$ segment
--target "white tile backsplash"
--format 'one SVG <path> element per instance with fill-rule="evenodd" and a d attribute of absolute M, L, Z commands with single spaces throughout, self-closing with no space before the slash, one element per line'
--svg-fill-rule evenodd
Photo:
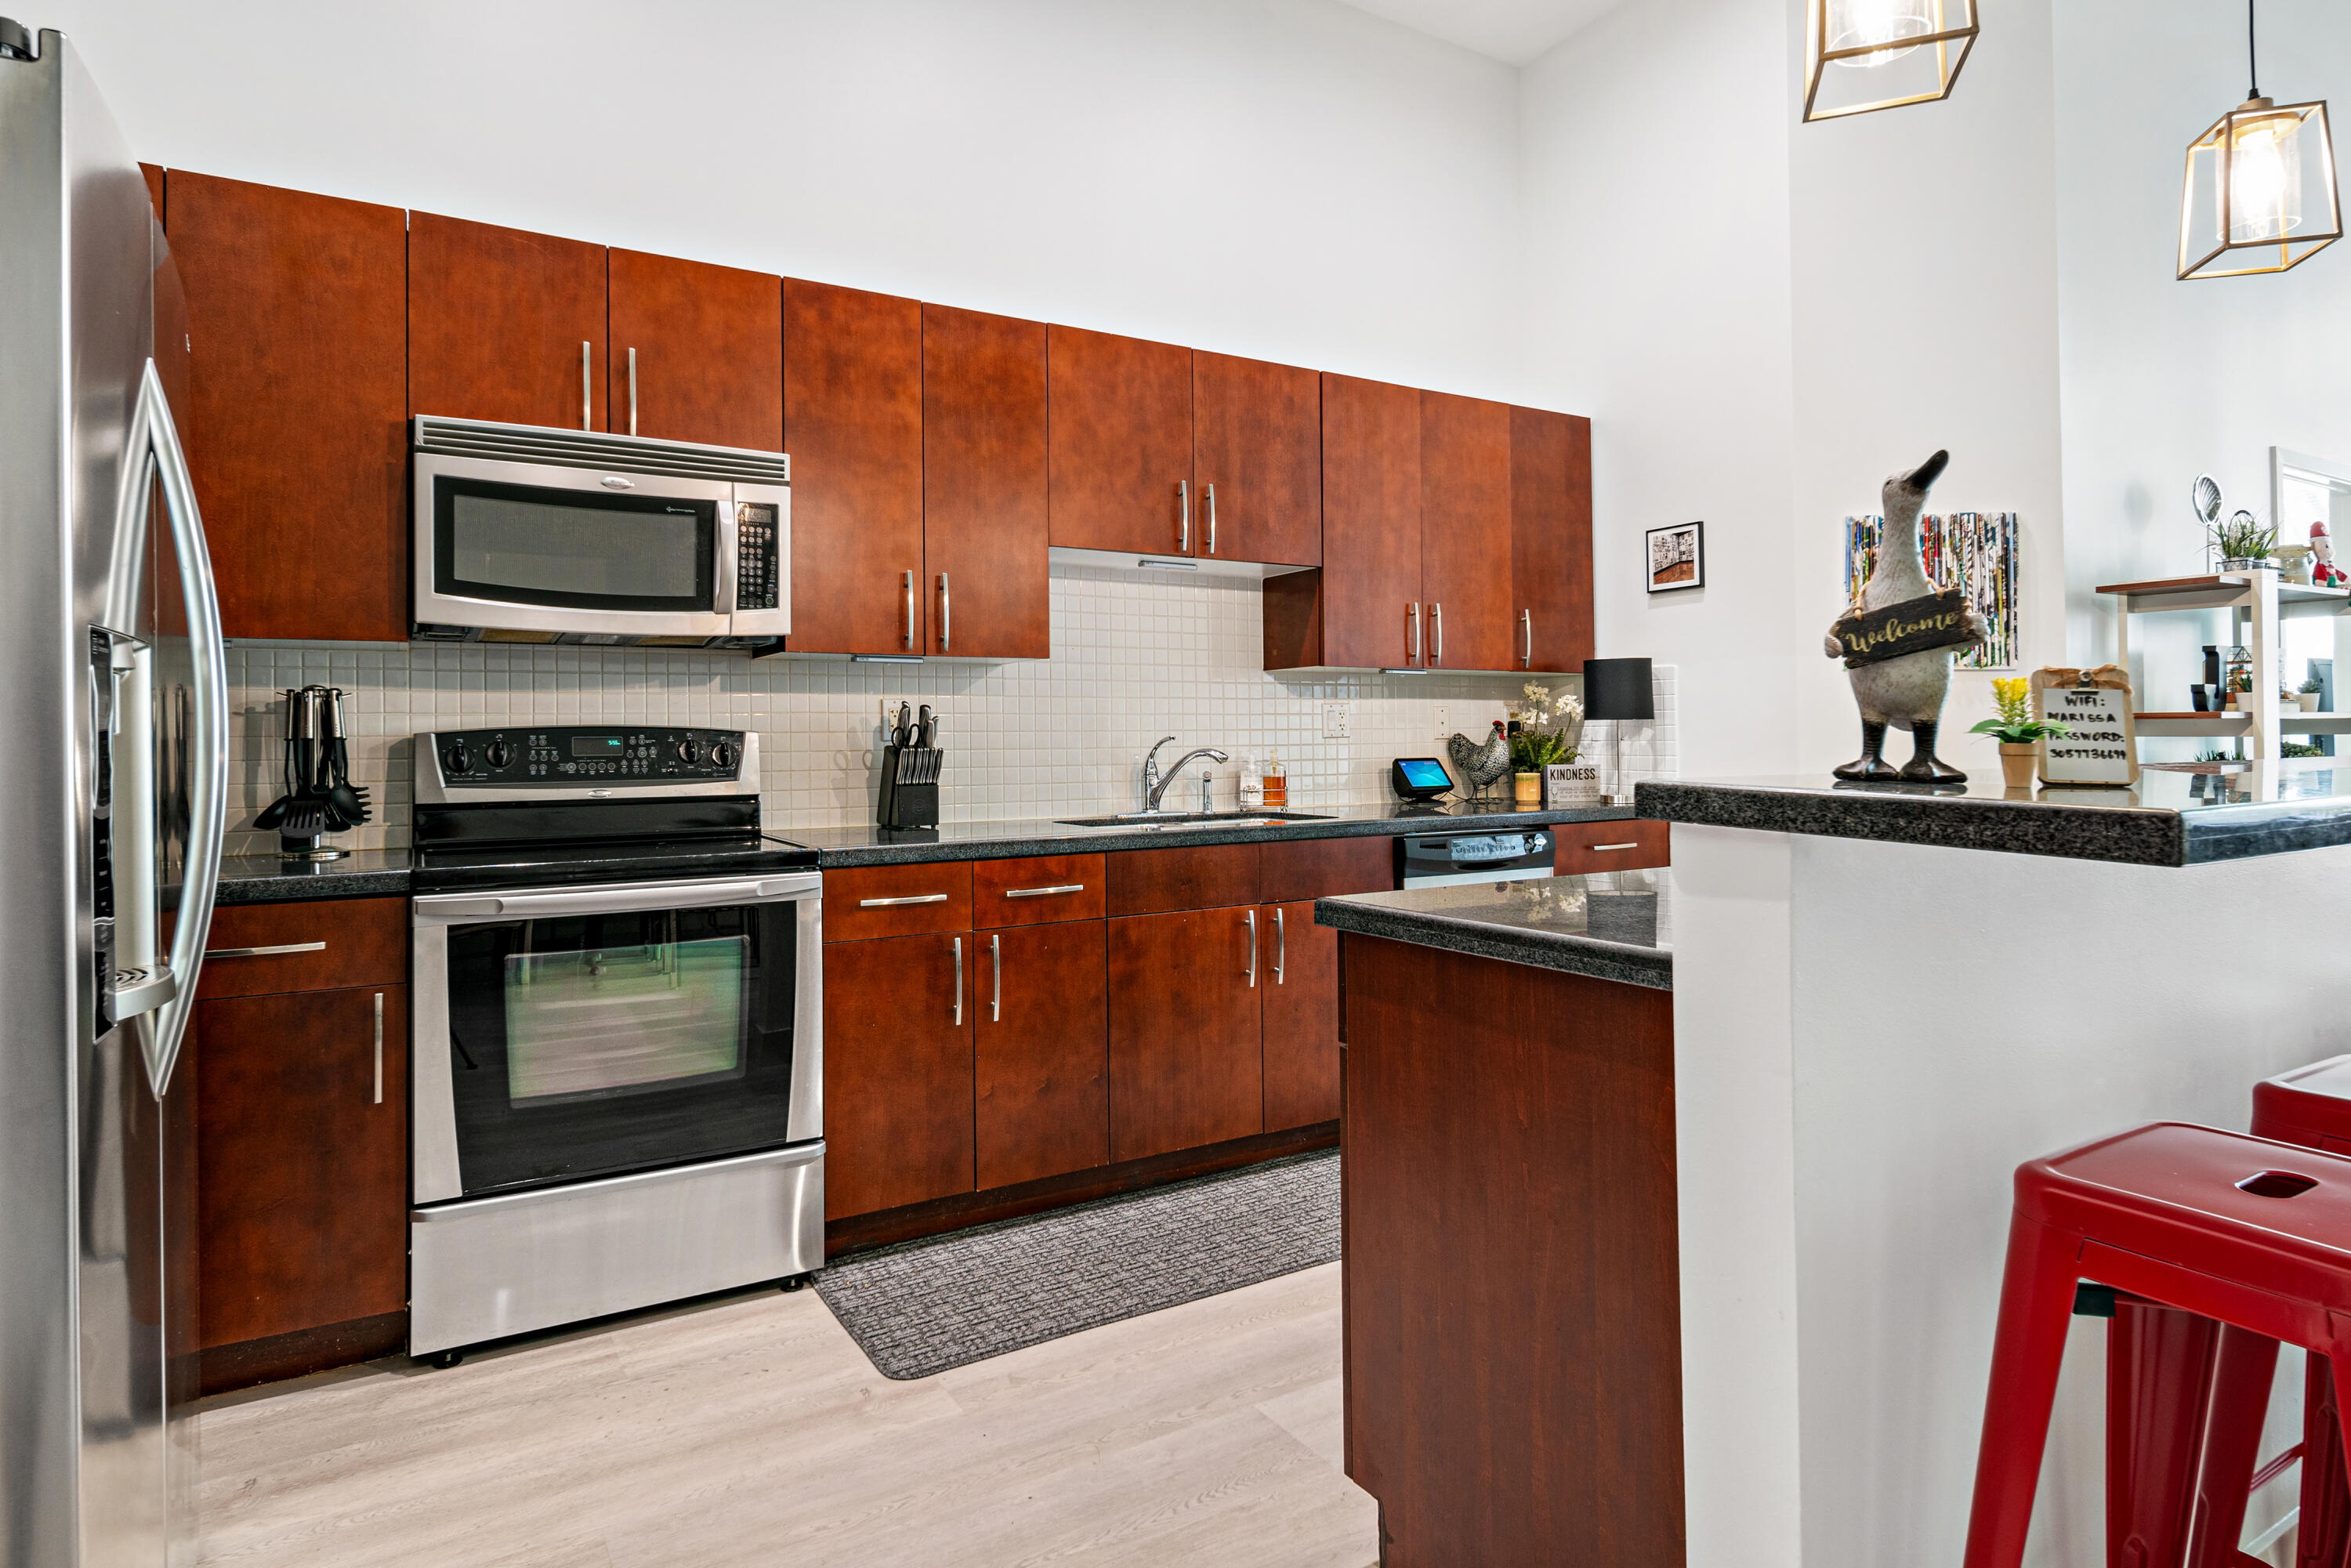
<path fill-rule="evenodd" d="M 942 821 L 976 821 L 1094 814 L 1134 808 L 1138 758 L 1161 735 L 1178 737 L 1161 760 L 1203 744 L 1228 751 L 1233 760 L 1215 768 L 1217 807 L 1233 807 L 1242 756 L 1277 754 L 1287 767 L 1293 809 L 1386 801 L 1388 760 L 1398 755 L 1445 755 L 1433 710 L 1447 706 L 1453 729 L 1479 737 L 1529 678 L 1511 674 L 1272 674 L 1261 670 L 1261 585 L 1251 580 L 1056 566 L 1051 578 L 1052 659 L 1041 662 L 884 664 L 812 657 L 491 645 L 233 643 L 227 669 L 234 724 L 229 853 L 270 852 L 277 836 L 252 829 L 253 819 L 283 788 L 283 689 L 314 682 L 346 690 L 354 778 L 377 802 L 377 819 L 330 843 L 403 848 L 409 841 L 413 735 L 433 729 L 613 723 L 741 728 L 760 734 L 762 814 L 769 829 L 850 825 L 872 820 L 878 773 L 881 700 L 928 703 L 946 718 Z M 1626 772 L 1636 777 L 1678 773 L 1673 669 L 1656 669 L 1657 720 L 1625 734 Z M 1347 704 L 1347 738 L 1323 739 L 1325 704 Z M 1584 751 L 1606 761 L 1609 725 L 1590 724 Z M 1193 805 L 1193 786 L 1177 785 L 1167 801 Z"/>

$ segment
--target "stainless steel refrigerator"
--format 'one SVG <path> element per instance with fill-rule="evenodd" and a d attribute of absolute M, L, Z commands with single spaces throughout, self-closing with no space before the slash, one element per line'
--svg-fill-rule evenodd
<path fill-rule="evenodd" d="M 141 169 L 67 39 L 0 20 L 0 1568 L 159 1568 L 193 1560 L 194 1283 L 191 1010 L 219 864 L 226 768 L 226 695 L 212 572 L 167 392 L 183 381 L 187 342 L 176 280 Z"/>

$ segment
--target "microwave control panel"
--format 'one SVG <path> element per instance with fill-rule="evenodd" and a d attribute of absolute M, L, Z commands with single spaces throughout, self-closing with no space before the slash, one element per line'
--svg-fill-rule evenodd
<path fill-rule="evenodd" d="M 631 784 L 728 780 L 737 778 L 744 749 L 744 732 L 715 729 L 626 727 L 560 727 L 443 731 L 433 737 L 443 782 L 448 786 L 514 786 L 562 789 L 606 781 Z"/>
<path fill-rule="evenodd" d="M 773 504 L 737 503 L 736 511 L 737 565 L 736 609 L 744 611 L 779 609 L 779 508 Z"/>

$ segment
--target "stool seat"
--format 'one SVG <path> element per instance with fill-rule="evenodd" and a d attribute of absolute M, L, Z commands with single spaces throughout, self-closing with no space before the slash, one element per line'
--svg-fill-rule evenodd
<path fill-rule="evenodd" d="M 2351 1055 L 2343 1055 L 2280 1074 L 2255 1085 L 2252 1128 L 2253 1134 L 2340 1154 L 2351 1154 Z"/>
<path fill-rule="evenodd" d="M 2015 1174 L 2015 1198 L 1964 1568 L 2019 1568 L 2077 1283 L 2085 1279 L 2203 1315 L 2236 1331 L 2245 1347 L 2259 1350 L 2261 1338 L 2294 1343 L 2329 1357 L 2340 1396 L 2351 1363 L 2351 1157 L 2183 1124 L 2156 1124 L 2024 1164 Z"/>

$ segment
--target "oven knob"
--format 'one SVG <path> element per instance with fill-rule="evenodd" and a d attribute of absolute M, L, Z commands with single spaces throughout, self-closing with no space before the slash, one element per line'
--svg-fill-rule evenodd
<path fill-rule="evenodd" d="M 690 737 L 677 743 L 676 750 L 678 758 L 683 761 L 690 765 L 698 761 L 701 756 L 701 747 L 698 742 Z"/>
<path fill-rule="evenodd" d="M 465 744 L 462 740 L 454 742 L 444 750 L 444 760 L 450 772 L 462 774 L 471 770 L 471 758 Z"/>
<path fill-rule="evenodd" d="M 501 739 L 492 741 L 486 749 L 486 761 L 492 769 L 503 769 L 508 766 L 514 755 L 507 744 Z"/>
<path fill-rule="evenodd" d="M 713 745 L 710 755 L 712 763 L 717 768 L 723 769 L 731 768 L 735 761 L 734 747 L 722 740 Z"/>

